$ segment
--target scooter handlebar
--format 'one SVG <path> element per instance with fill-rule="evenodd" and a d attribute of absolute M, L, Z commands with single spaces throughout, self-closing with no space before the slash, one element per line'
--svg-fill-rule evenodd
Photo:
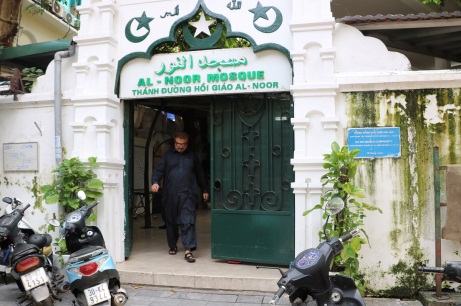
<path fill-rule="evenodd" d="M 91 204 L 88 208 L 88 210 L 91 210 L 92 209 L 99 204 L 99 201 L 94 202 L 96 203 Z"/>
<path fill-rule="evenodd" d="M 32 205 L 28 204 L 21 210 L 22 215 L 23 213 L 24 215 L 24 212 Z"/>
<path fill-rule="evenodd" d="M 431 267 L 419 266 L 418 269 L 418 271 L 428 273 L 436 273 L 443 274 L 445 271 L 445 269 L 440 267 Z"/>
<path fill-rule="evenodd" d="M 97 201 L 89 206 L 83 207 L 82 210 L 81 210 L 85 219 L 90 215 L 92 210 L 95 206 L 99 204 L 99 201 Z"/>
<path fill-rule="evenodd" d="M 279 289 L 274 295 L 270 301 L 270 305 L 276 305 L 280 298 L 284 293 L 286 289 L 284 286 L 281 286 Z"/>
<path fill-rule="evenodd" d="M 358 235 L 360 234 L 358 233 L 360 233 L 358 229 L 355 229 L 353 230 L 349 233 L 341 237 L 340 239 L 343 243 Z"/>

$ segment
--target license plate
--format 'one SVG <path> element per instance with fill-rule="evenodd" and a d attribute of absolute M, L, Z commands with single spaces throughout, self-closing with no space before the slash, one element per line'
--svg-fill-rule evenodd
<path fill-rule="evenodd" d="M 84 290 L 87 302 L 89 306 L 97 304 L 107 300 L 110 300 L 111 297 L 110 292 L 108 288 L 107 283 L 102 283 L 98 285 Z"/>
<path fill-rule="evenodd" d="M 29 273 L 22 275 L 21 278 L 22 283 L 26 291 L 27 290 L 28 291 L 36 287 L 46 283 L 50 281 L 44 269 L 43 268 L 39 268 Z"/>

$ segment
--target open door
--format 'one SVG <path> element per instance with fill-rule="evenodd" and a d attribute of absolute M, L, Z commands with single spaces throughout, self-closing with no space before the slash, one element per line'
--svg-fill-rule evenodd
<path fill-rule="evenodd" d="M 274 264 L 289 264 L 294 257 L 294 196 L 291 187 L 294 173 L 290 161 L 293 155 L 293 130 L 290 120 L 292 116 L 292 105 L 291 96 L 287 93 L 216 96 L 212 106 L 212 122 L 211 126 L 212 150 L 211 174 L 212 180 L 212 258 Z"/>
<path fill-rule="evenodd" d="M 134 103 L 130 103 L 130 101 L 124 101 L 124 145 L 125 149 L 124 184 L 125 215 L 125 257 L 128 258 L 131 252 L 133 237 L 133 187 L 133 173 L 134 167 L 133 163 L 134 149 L 133 126 L 134 122 L 133 118 L 134 108 Z"/>

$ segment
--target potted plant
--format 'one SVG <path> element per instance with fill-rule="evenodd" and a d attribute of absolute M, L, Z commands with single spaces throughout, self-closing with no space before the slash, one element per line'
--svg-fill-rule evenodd
<path fill-rule="evenodd" d="M 103 183 L 96 175 L 93 170 L 99 166 L 96 157 L 89 157 L 87 166 L 77 157 L 68 159 L 64 159 L 55 170 L 51 171 L 56 174 L 51 184 L 41 186 L 41 191 L 47 204 L 52 204 L 59 203 L 63 208 L 63 216 L 64 216 L 86 204 L 94 203 L 97 199 L 102 197 Z M 57 238 L 55 245 L 61 250 L 56 253 L 60 255 L 67 254 L 67 250 L 65 244 L 65 240 Z M 80 190 L 84 191 L 88 197 L 83 201 L 78 198 L 77 193 Z M 93 213 L 88 220 L 95 221 L 96 217 Z M 50 230 L 54 230 L 54 226 L 50 225 Z"/>

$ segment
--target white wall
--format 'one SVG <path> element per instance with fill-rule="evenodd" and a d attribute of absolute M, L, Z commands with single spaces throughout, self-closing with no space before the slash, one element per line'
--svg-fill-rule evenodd
<path fill-rule="evenodd" d="M 292 185 L 295 195 L 295 248 L 297 253 L 317 243 L 317 234 L 322 222 L 320 214 L 311 214 L 307 217 L 302 216 L 303 212 L 318 203 L 322 192 L 320 177 L 324 174 L 322 155 L 330 151 L 330 144 L 334 141 L 345 144 L 344 132 L 347 127 L 346 104 L 347 92 L 374 91 L 389 89 L 459 88 L 461 75 L 456 71 L 409 72 L 409 63 L 404 56 L 387 51 L 379 41 L 361 36 L 357 30 L 344 25 L 336 25 L 331 15 L 329 0 L 293 0 L 290 25 L 292 37 L 284 39 L 294 45 L 290 51 L 293 62 L 294 80 L 291 88 L 294 104 L 294 115 L 292 119 L 295 141 L 294 157 L 291 162 L 295 171 L 295 179 Z M 123 169 L 124 165 L 123 128 L 123 105 L 113 93 L 117 61 L 128 52 L 119 47 L 123 40 L 121 28 L 112 26 L 119 18 L 119 6 L 113 1 L 91 1 L 87 0 L 79 8 L 82 19 L 82 28 L 75 40 L 78 44 L 76 55 L 63 61 L 63 143 L 69 157 L 78 156 L 83 160 L 90 156 L 97 156 L 101 167 L 97 172 L 105 186 L 105 194 L 98 208 L 98 224 L 105 235 L 108 248 L 118 262 L 124 261 L 124 228 Z M 34 202 L 30 189 L 32 178 L 36 175 L 42 184 L 50 182 L 50 172 L 54 167 L 54 134 L 52 70 L 50 65 L 47 75 L 41 78 L 32 94 L 20 96 L 20 101 L 14 102 L 11 97 L 0 97 L 0 136 L 4 142 L 35 141 L 40 145 L 40 171 L 36 173 L 5 173 L 0 170 L 1 178 L 0 192 L 1 196 L 11 195 L 20 197 L 26 202 Z M 384 161 L 383 171 L 376 174 L 375 181 L 381 185 L 371 202 L 383 209 L 383 215 L 371 214 L 366 223 L 373 249 L 364 249 L 364 267 L 375 267 L 379 259 L 379 271 L 388 271 L 389 267 L 401 258 L 405 259 L 405 253 L 392 251 L 386 232 L 391 232 L 392 213 L 381 199 L 390 192 L 386 179 L 389 175 Z M 424 251 L 431 257 L 432 232 L 428 227 L 420 240 Z M 394 279 L 390 277 L 379 280 L 373 279 L 373 287 L 384 288 L 393 284 Z M 33 218 L 38 226 L 57 208 L 50 206 L 48 212 L 35 214 L 41 217 Z M 457 246 L 451 242 L 443 242 L 444 254 L 452 254 Z M 378 222 L 383 225 L 378 229 L 372 226 Z M 41 127 L 42 135 L 35 126 L 34 121 Z M 124 8 L 128 6 L 128 1 L 122 1 Z M 427 224 L 433 222 L 428 214 Z"/>
<path fill-rule="evenodd" d="M 20 28 L 17 44 L 18 46 L 22 46 L 33 43 L 37 43 L 61 39 L 70 39 L 77 34 L 77 30 L 70 26 L 48 11 L 44 11 L 41 13 L 34 13 L 34 10 L 29 9 L 25 10 L 34 2 L 31 0 L 24 0 L 22 8 L 22 12 Z"/>
<path fill-rule="evenodd" d="M 292 186 L 296 195 L 296 221 L 296 253 L 307 247 L 315 246 L 318 242 L 318 233 L 322 221 L 320 215 L 310 214 L 306 217 L 302 217 L 302 212 L 318 204 L 322 191 L 319 178 L 325 171 L 322 167 L 322 154 L 331 152 L 330 145 L 335 140 L 341 145 L 346 145 L 345 133 L 351 119 L 347 113 L 348 93 L 390 90 L 415 90 L 433 88 L 459 88 L 461 75 L 459 71 L 442 70 L 436 71 L 412 72 L 409 60 L 402 54 L 388 51 L 382 42 L 376 39 L 365 37 L 355 28 L 323 19 L 324 13 L 319 9 L 313 17 L 292 24 L 294 40 L 294 49 L 291 53 L 294 67 L 294 83 L 292 87 L 294 102 L 295 116 L 292 120 L 295 133 L 295 151 L 292 163 L 296 172 Z M 418 190 L 414 192 L 406 204 L 413 213 L 425 216 L 421 219 L 409 217 L 409 220 L 403 220 L 390 204 L 406 198 L 408 190 L 402 190 L 403 182 L 403 168 L 396 168 L 393 161 L 384 159 L 372 177 L 367 176 L 367 165 L 358 176 L 361 182 L 374 182 L 369 188 L 375 190 L 363 201 L 378 206 L 383 210 L 383 214 L 370 212 L 365 222 L 365 228 L 370 238 L 371 248 L 363 247 L 361 265 L 372 290 L 386 290 L 396 285 L 397 275 L 390 272 L 391 267 L 400 261 L 410 266 L 415 259 L 408 255 L 410 249 L 416 243 L 430 264 L 434 264 L 434 218 L 430 191 L 427 199 L 418 198 Z M 410 152 L 410 186 L 416 190 L 418 176 L 426 175 L 428 191 L 431 186 L 432 175 L 416 167 L 418 155 Z M 443 241 L 443 260 L 457 259 L 458 242 Z M 405 98 L 395 97 L 390 99 L 383 96 L 381 103 L 394 105 Z M 394 241 L 390 236 L 397 230 L 401 230 L 398 249 L 393 245 Z M 293 10 L 304 16 L 303 5 L 296 1 Z"/>

